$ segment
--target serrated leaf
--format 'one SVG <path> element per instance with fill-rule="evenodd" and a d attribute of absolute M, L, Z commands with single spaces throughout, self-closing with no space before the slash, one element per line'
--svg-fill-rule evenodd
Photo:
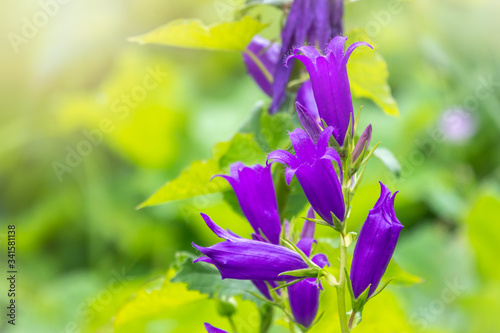
<path fill-rule="evenodd" d="M 423 279 L 419 277 L 405 271 L 393 260 L 391 260 L 383 277 L 382 282 L 384 283 L 393 277 L 391 284 L 399 286 L 407 287 L 423 282 Z"/>
<path fill-rule="evenodd" d="M 186 284 L 181 283 L 175 284 L 169 282 L 170 278 L 175 274 L 173 269 L 170 269 L 166 276 L 155 280 L 149 283 L 139 290 L 132 299 L 125 304 L 116 315 L 113 325 L 115 329 L 122 327 L 128 323 L 139 320 L 162 314 L 167 314 L 171 311 L 183 306 L 186 306 L 193 303 L 207 298 L 208 297 L 197 291 L 192 291 L 188 290 Z"/>
<path fill-rule="evenodd" d="M 240 161 L 249 165 L 265 162 L 265 155 L 258 145 L 255 141 L 252 134 L 236 134 L 231 141 L 217 144 L 213 149 L 213 157 L 207 161 L 195 161 L 175 179 L 168 182 L 149 198 L 138 206 L 138 208 L 161 204 L 171 201 L 190 198 L 198 196 L 222 192 L 230 189 L 229 183 L 221 178 L 215 178 L 210 181 L 214 175 L 219 174 L 226 173 L 230 165 L 235 162 Z"/>
<path fill-rule="evenodd" d="M 400 176 L 401 172 L 401 166 L 399 162 L 392 152 L 391 151 L 387 149 L 382 147 L 378 147 L 374 152 L 374 156 L 378 158 L 389 170 L 390 171 L 398 177 Z"/>
<path fill-rule="evenodd" d="M 256 301 L 258 300 L 248 292 L 259 293 L 255 286 L 250 281 L 244 280 L 224 279 L 223 281 L 219 272 L 213 265 L 203 262 L 192 263 L 197 258 L 195 255 L 184 252 L 176 253 L 176 261 L 174 266 L 178 268 L 177 272 L 170 282 L 185 283 L 188 290 L 195 290 L 207 295 L 211 298 L 227 298 L 236 296 L 240 296 L 244 299 Z"/>
<path fill-rule="evenodd" d="M 388 77 L 389 75 L 386 62 L 378 52 L 367 47 L 362 47 L 357 48 L 353 53 L 348 61 L 347 68 L 352 92 L 354 96 L 368 98 L 372 100 L 386 113 L 395 116 L 399 115 L 399 110 L 396 102 L 392 96 L 390 88 L 388 84 Z M 348 39 L 348 44 L 360 41 L 364 41 L 375 47 L 374 43 L 369 38 L 364 29 L 354 29 L 347 33 Z"/>
<path fill-rule="evenodd" d="M 158 44 L 179 47 L 201 49 L 208 49 L 238 51 L 243 51 L 250 42 L 254 35 L 267 26 L 250 17 L 246 16 L 239 21 L 226 22 L 215 24 L 210 26 L 206 26 L 198 20 L 190 20 L 182 19 L 173 21 L 150 32 L 140 36 L 130 38 L 129 41 L 136 42 L 140 44 Z"/>

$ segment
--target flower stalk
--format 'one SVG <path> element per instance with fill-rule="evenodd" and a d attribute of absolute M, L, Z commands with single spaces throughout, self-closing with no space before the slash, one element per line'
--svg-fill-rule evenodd
<path fill-rule="evenodd" d="M 337 294 L 338 314 L 342 333 L 346 333 L 350 331 L 349 330 L 347 323 L 346 309 L 345 298 L 345 279 L 346 281 L 345 271 L 347 259 L 347 248 L 345 242 L 345 237 L 343 231 L 340 235 L 340 264 L 339 283 L 337 287 Z"/>

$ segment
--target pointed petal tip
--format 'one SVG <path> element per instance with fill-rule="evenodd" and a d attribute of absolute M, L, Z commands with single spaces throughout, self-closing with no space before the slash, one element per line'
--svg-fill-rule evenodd
<path fill-rule="evenodd" d="M 194 248 L 202 253 L 205 253 L 203 252 L 206 248 L 207 247 L 203 247 L 198 245 L 193 242 L 191 244 Z M 205 257 L 201 257 L 196 259 L 193 261 L 193 263 L 199 261 L 203 261 L 202 258 L 207 258 Z"/>

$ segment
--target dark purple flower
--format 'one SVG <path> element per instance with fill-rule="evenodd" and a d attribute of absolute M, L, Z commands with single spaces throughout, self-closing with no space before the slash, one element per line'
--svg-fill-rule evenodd
<path fill-rule="evenodd" d="M 297 323 L 305 327 L 309 327 L 312 323 L 317 314 L 319 306 L 320 286 L 315 278 L 307 278 L 288 287 L 289 302 L 292 313 Z M 299 248 L 309 257 L 310 256 L 313 242 L 315 222 L 306 221 L 302 230 L 302 237 L 296 246 Z M 322 268 L 327 265 L 329 265 L 325 255 L 321 254 L 317 254 L 312 259 L 312 261 Z M 310 209 L 308 216 L 310 218 L 314 218 L 314 213 Z"/>
<path fill-rule="evenodd" d="M 342 28 L 343 0 L 295 0 L 292 4 L 287 20 L 281 34 L 282 45 L 281 50 L 281 57 L 287 55 L 294 46 L 302 45 L 307 41 L 311 44 L 324 48 L 332 37 L 342 34 L 343 26 Z M 286 97 L 286 89 L 292 69 L 292 67 L 286 67 L 279 61 L 274 72 L 273 95 L 273 100 L 270 110 L 272 114 L 277 111 L 284 101 Z"/>
<path fill-rule="evenodd" d="M 337 131 L 335 137 L 339 145 L 343 145 L 345 136 L 351 119 L 353 120 L 353 108 L 349 82 L 346 65 L 349 58 L 356 47 L 363 45 L 371 46 L 364 42 L 359 42 L 352 44 L 344 54 L 344 45 L 347 37 L 338 36 L 333 38 L 326 49 L 326 54 L 322 55 L 315 47 L 309 46 L 303 46 L 295 49 L 294 54 L 288 57 L 287 65 L 291 59 L 297 59 L 303 62 L 310 76 L 313 91 L 320 118 L 324 120 L 328 126 L 333 126 Z"/>
<path fill-rule="evenodd" d="M 365 146 L 367 150 L 369 146 L 371 141 L 372 131 L 372 125 L 370 124 L 364 131 L 359 138 L 353 151 L 352 156 L 352 161 L 354 162 L 358 159 L 362 152 L 365 148 Z"/>
<path fill-rule="evenodd" d="M 228 332 L 214 327 L 211 325 L 207 323 L 204 324 L 207 333 L 228 333 Z"/>
<path fill-rule="evenodd" d="M 207 215 L 201 214 L 210 229 L 218 236 L 227 240 L 209 247 L 201 247 L 193 243 L 193 246 L 206 256 L 196 259 L 195 262 L 200 261 L 206 262 L 215 265 L 221 274 L 222 279 L 228 278 L 233 279 L 263 281 L 289 281 L 297 278 L 278 274 L 288 271 L 309 268 L 308 264 L 303 260 L 299 254 L 285 247 L 260 241 L 245 239 L 229 231 L 223 229 L 217 226 Z"/>
<path fill-rule="evenodd" d="M 279 150 L 271 152 L 268 157 L 268 161 L 279 162 L 288 166 L 285 170 L 285 177 L 289 185 L 295 174 L 309 202 L 317 214 L 324 220 L 333 226 L 332 212 L 340 221 L 343 221 L 345 212 L 344 201 L 341 183 L 333 166 L 332 161 L 338 162 L 340 169 L 340 159 L 338 153 L 332 148 L 328 146 L 328 142 L 333 132 L 333 127 L 327 127 L 321 134 L 316 145 L 313 141 L 302 129 L 296 129 L 289 134 L 293 146 L 295 151 L 295 156 L 286 150 Z"/>
<path fill-rule="evenodd" d="M 354 295 L 357 299 L 371 284 L 368 297 L 372 295 L 376 290 L 385 271 L 390 261 L 396 246 L 400 232 L 403 226 L 398 220 L 395 214 L 394 207 L 394 201 L 396 193 L 391 196 L 391 191 L 381 182 L 381 195 L 374 207 L 369 213 L 367 219 L 361 229 L 354 252 L 353 257 L 350 276 Z"/>
<path fill-rule="evenodd" d="M 270 242 L 274 244 L 279 244 L 281 231 L 281 227 L 277 201 L 273 182 L 270 167 L 266 166 L 256 165 L 252 167 L 246 167 L 242 163 L 238 162 L 231 165 L 230 172 L 231 176 L 219 175 L 228 181 L 232 187 L 237 197 L 242 210 L 257 235 L 255 235 L 255 240 L 263 240 L 262 235 Z"/>
<path fill-rule="evenodd" d="M 243 60 L 249 75 L 252 76 L 255 81 L 259 86 L 267 95 L 272 96 L 272 91 L 273 75 L 277 64 L 280 60 L 280 47 L 277 43 L 272 43 L 268 40 L 257 35 L 253 38 L 251 42 L 247 47 L 246 52 L 243 53 Z M 262 65 L 265 69 L 265 72 L 261 67 Z"/>

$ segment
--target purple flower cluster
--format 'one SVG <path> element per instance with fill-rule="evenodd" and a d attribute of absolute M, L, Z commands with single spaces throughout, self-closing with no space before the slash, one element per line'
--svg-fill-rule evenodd
<path fill-rule="evenodd" d="M 313 254 L 315 225 L 313 221 L 316 213 L 320 218 L 319 223 L 332 226 L 346 237 L 345 223 L 349 210 L 351 169 L 354 164 L 359 166 L 371 142 L 372 128 L 370 124 L 354 143 L 354 132 L 348 133 L 354 122 L 353 108 L 346 66 L 350 56 L 359 45 L 371 46 L 363 42 L 353 43 L 344 52 L 346 37 L 335 36 L 341 32 L 342 0 L 294 0 L 283 33 L 281 47 L 257 36 L 248 47 L 244 60 L 248 70 L 262 90 L 274 99 L 270 111 L 276 111 L 282 102 L 291 67 L 278 66 L 279 60 L 293 45 L 301 45 L 307 40 L 326 50 L 324 54 L 312 46 L 302 46 L 295 49 L 293 54 L 286 59 L 287 64 L 296 58 L 304 64 L 310 78 L 298 90 L 296 106 L 298 117 L 304 129 L 295 129 L 288 134 L 292 145 L 289 150 L 277 150 L 269 153 L 266 165 L 246 166 L 238 162 L 231 166 L 229 175 L 215 175 L 228 181 L 235 193 L 240 206 L 253 231 L 250 239 L 244 238 L 220 227 L 205 214 L 201 214 L 209 228 L 224 241 L 209 247 L 193 246 L 204 255 L 194 262 L 204 262 L 214 265 L 220 272 L 222 279 L 251 280 L 268 302 L 273 302 L 284 294 L 288 296 L 289 307 L 296 323 L 305 328 L 310 327 L 317 315 L 322 287 L 315 274 L 330 264 L 324 254 Z M 358 298 L 368 288 L 368 298 L 375 292 L 393 254 L 402 226 L 394 212 L 394 196 L 383 183 L 380 197 L 369 214 L 361 230 L 354 252 L 350 277 L 354 299 Z M 293 238 L 288 221 L 281 221 L 271 168 L 274 161 L 285 165 L 284 175 L 288 186 L 296 178 L 311 206 L 300 236 L 295 245 L 289 243 Z M 225 332 L 206 323 L 207 332 Z M 278 288 L 285 283 L 287 293 L 282 293 Z M 331 26 L 331 17 L 336 15 L 338 19 Z M 301 15 L 308 10 L 314 15 Z"/>
<path fill-rule="evenodd" d="M 302 45 L 307 42 L 323 49 L 333 37 L 342 34 L 343 28 L 343 0 L 295 0 L 292 4 L 285 24 L 281 33 L 281 45 L 269 41 L 257 35 L 247 48 L 247 52 L 243 55 L 245 64 L 248 72 L 254 79 L 262 90 L 272 98 L 270 112 L 275 114 L 286 99 L 286 89 L 293 67 L 286 66 L 283 62 L 285 56 L 297 45 Z M 263 69 L 258 66 L 263 66 L 268 74 L 263 74 Z"/>
<path fill-rule="evenodd" d="M 278 281 L 290 282 L 298 277 L 281 274 L 284 272 L 309 268 L 309 266 L 298 253 L 280 244 L 280 235 L 282 231 L 270 166 L 257 165 L 252 167 L 246 167 L 240 163 L 236 163 L 231 166 L 231 176 L 223 176 L 232 186 L 242 209 L 249 222 L 255 231 L 252 235 L 252 239 L 243 238 L 227 230 L 222 229 L 206 215 L 202 214 L 206 224 L 217 236 L 225 240 L 210 247 L 203 247 L 193 244 L 204 256 L 194 260 L 212 264 L 220 271 L 222 279 L 229 279 L 251 280 L 268 301 L 274 301 L 268 286 L 278 287 Z M 306 327 L 310 325 L 317 314 L 319 303 L 319 290 L 315 278 L 308 278 L 288 287 L 291 308 L 297 322 Z M 297 245 L 307 257 L 311 257 L 311 251 L 314 240 L 315 225 L 311 222 L 306 222 Z M 323 254 L 317 254 L 310 260 L 321 269 L 329 263 Z M 312 209 L 308 215 L 314 217 L 314 213 Z"/>

